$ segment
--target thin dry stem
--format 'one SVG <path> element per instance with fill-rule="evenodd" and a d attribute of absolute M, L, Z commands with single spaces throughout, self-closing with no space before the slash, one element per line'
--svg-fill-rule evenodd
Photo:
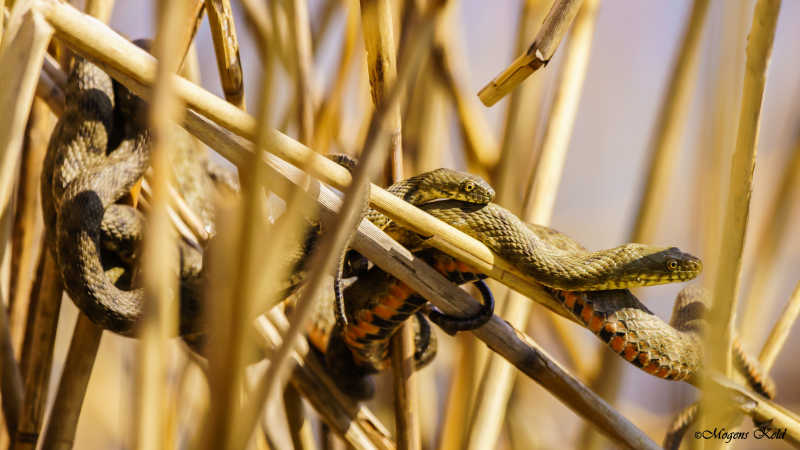
<path fill-rule="evenodd" d="M 561 177 L 589 59 L 596 11 L 599 1 L 587 0 L 578 15 L 566 51 L 566 59 L 543 142 L 539 160 L 528 186 L 528 197 L 522 212 L 522 217 L 526 222 L 546 225 L 550 222 Z M 469 430 L 468 447 L 476 449 L 493 447 L 498 436 L 515 376 L 507 363 L 495 355 L 491 355 L 482 378 Z M 530 302 L 517 292 L 509 292 L 502 317 L 508 317 L 516 327 L 522 328 L 527 321 L 530 313 Z"/>
<path fill-rule="evenodd" d="M 640 197 L 637 212 L 629 242 L 652 243 L 656 237 L 656 232 L 664 211 L 665 199 L 670 191 L 673 183 L 673 172 L 681 149 L 680 142 L 684 131 L 691 99 L 696 84 L 699 48 L 706 16 L 710 4 L 709 0 L 695 0 L 686 25 L 667 89 L 662 99 L 661 108 L 656 122 L 645 185 Z M 604 348 L 599 348 L 602 371 L 598 372 L 589 385 L 603 398 L 613 402 L 623 384 L 618 381 L 624 366 L 622 358 Z M 591 430 L 585 428 L 583 434 L 582 447 L 594 449 L 603 444 Z"/>
<path fill-rule="evenodd" d="M 769 372 L 783 347 L 788 337 L 792 327 L 800 314 L 800 281 L 796 286 L 792 295 L 786 305 L 778 321 L 773 327 L 759 356 L 759 361 L 764 371 Z"/>
<path fill-rule="evenodd" d="M 316 115 L 314 131 L 313 148 L 322 154 L 326 154 L 334 138 L 338 136 L 341 125 L 340 120 L 341 109 L 349 74 L 352 69 L 359 29 L 359 9 L 357 0 L 346 0 L 344 4 L 345 12 L 345 27 L 340 58 L 331 90 Z"/>
<path fill-rule="evenodd" d="M 96 18 L 104 23 L 108 23 L 114 6 L 115 0 L 87 0 L 84 10 L 86 13 Z"/>
<path fill-rule="evenodd" d="M 62 298 L 62 286 L 56 263 L 47 249 L 43 249 L 37 271 L 36 280 L 31 293 L 30 310 L 28 314 L 28 321 L 21 360 L 22 375 L 25 381 L 24 402 L 22 406 L 17 432 L 13 438 L 13 446 L 14 450 L 35 449 L 43 421 L 48 392 L 58 320 Z"/>
<path fill-rule="evenodd" d="M 102 334 L 102 330 L 83 314 L 79 314 L 75 327 L 53 406 L 49 415 L 48 425 L 43 437 L 43 448 L 52 449 L 72 449 L 75 437 L 75 433 L 83 402 Z"/>
<path fill-rule="evenodd" d="M 680 143 L 688 116 L 688 111 L 696 81 L 699 46 L 710 0 L 695 0 L 683 36 L 673 67 L 669 83 L 662 99 L 661 108 L 656 123 L 644 189 L 640 198 L 630 242 L 649 243 L 653 241 L 663 210 L 664 200 L 672 185 L 672 176 L 681 147 Z"/>
<path fill-rule="evenodd" d="M 55 120 L 48 107 L 41 101 L 34 101 L 31 111 L 26 134 L 25 149 L 20 170 L 21 179 L 18 187 L 16 213 L 14 222 L 11 266 L 15 268 L 12 272 L 10 287 L 10 323 L 11 337 L 17 357 L 21 357 L 26 322 L 37 263 L 37 259 L 42 252 L 43 230 L 39 199 L 40 179 L 44 156 Z"/>
<path fill-rule="evenodd" d="M 392 12 L 392 6 L 390 0 L 360 0 L 362 28 L 367 56 L 367 61 L 371 95 L 374 105 L 383 105 L 390 91 L 396 82 L 397 74 L 396 50 Z M 387 125 L 389 136 L 389 168 L 398 166 L 402 166 L 402 144 L 400 102 L 388 112 L 389 121 Z"/>
<path fill-rule="evenodd" d="M 156 72 L 153 101 L 150 105 L 149 127 L 152 134 L 151 164 L 153 169 L 151 206 L 146 226 L 142 253 L 143 257 L 142 270 L 145 303 L 143 317 L 139 332 L 140 341 L 137 380 L 136 423 L 135 444 L 138 449 L 160 449 L 168 434 L 166 426 L 169 419 L 165 414 L 163 402 L 169 396 L 166 381 L 169 364 L 167 341 L 175 334 L 178 321 L 177 300 L 174 296 L 178 289 L 177 267 L 178 255 L 176 237 L 171 228 L 168 210 L 170 181 L 172 174 L 170 150 L 181 105 L 171 86 L 173 77 L 181 64 L 186 49 L 181 47 L 180 34 L 185 24 L 190 4 L 188 0 L 170 2 L 160 5 L 158 13 L 158 28 L 153 50 L 159 61 Z"/>
<path fill-rule="evenodd" d="M 786 241 L 793 209 L 792 206 L 797 204 L 797 197 L 800 193 L 800 139 L 797 139 L 789 162 L 785 167 L 778 189 L 768 211 L 764 214 L 768 219 L 758 238 L 756 255 L 752 265 L 752 276 L 750 284 L 743 299 L 745 309 L 743 315 L 747 320 L 742 321 L 742 338 L 744 342 L 754 342 L 756 338 L 761 338 L 767 319 L 767 315 L 774 310 L 768 306 L 774 297 L 774 290 L 779 283 L 772 281 L 775 274 L 775 262 L 778 258 L 782 243 Z"/>
<path fill-rule="evenodd" d="M 319 413 L 326 424 L 351 446 L 358 449 L 394 449 L 395 445 L 386 429 L 365 406 L 357 404 L 338 390 L 334 382 L 328 375 L 324 366 L 314 355 L 310 354 L 306 341 L 301 340 L 295 350 L 294 358 L 297 363 L 290 379 L 292 386 L 302 393 Z M 268 351 L 273 351 L 282 344 L 281 334 L 286 332 L 289 327 L 288 319 L 276 308 L 269 312 L 268 318 L 260 317 L 257 321 L 257 328 L 263 339 L 263 344 Z"/>
<path fill-rule="evenodd" d="M 291 38 L 291 47 L 294 62 L 295 100 L 298 105 L 299 142 L 310 144 L 314 134 L 314 109 L 313 57 L 311 46 L 311 33 L 307 0 L 287 0 Z"/>
<path fill-rule="evenodd" d="M 713 296 L 713 305 L 706 348 L 714 351 L 706 351 L 705 367 L 729 377 L 732 373 L 732 347 L 743 250 L 748 221 L 754 169 L 756 158 L 757 141 L 767 68 L 774 38 L 781 0 L 759 0 L 755 8 L 746 53 L 746 63 L 736 144 L 732 157 L 729 185 Z M 706 386 L 706 400 L 709 406 L 702 411 L 701 423 L 705 426 L 719 421 L 720 417 L 730 411 L 721 390 L 713 386 Z M 720 441 L 711 443 L 714 448 L 724 444 Z"/>
<path fill-rule="evenodd" d="M 279 390 L 281 381 L 289 367 L 289 357 L 298 337 L 310 317 L 314 301 L 318 299 L 323 282 L 344 250 L 351 231 L 360 220 L 366 195 L 365 188 L 369 185 L 368 181 L 384 160 L 386 152 L 383 146 L 383 131 L 387 126 L 391 109 L 399 99 L 401 89 L 396 86 L 385 100 L 382 107 L 376 113 L 368 142 L 353 176 L 353 181 L 345 192 L 346 200 L 335 223 L 331 225 L 331 232 L 324 234 L 316 249 L 311 256 L 309 264 L 310 269 L 304 290 L 291 317 L 291 325 L 284 338 L 284 342 L 271 359 L 271 363 L 251 401 L 245 407 L 246 412 L 235 436 L 244 437 L 249 436 L 253 428 L 251 417 L 259 417 L 262 406 Z M 416 64 L 414 62 L 420 58 L 421 52 L 417 51 L 409 58 L 408 65 L 401 80 L 405 80 Z M 431 33 L 420 32 L 417 45 L 428 44 L 422 40 Z"/>
<path fill-rule="evenodd" d="M 713 296 L 712 330 L 710 344 L 716 351 L 710 352 L 712 367 L 727 375 L 731 374 L 731 347 L 741 267 L 741 259 L 749 213 L 757 140 L 767 67 L 772 47 L 781 0 L 759 0 L 755 8 L 747 49 L 747 58 L 736 146 L 733 154 L 725 216 L 722 233 L 717 275 Z"/>
<path fill-rule="evenodd" d="M 548 63 L 552 57 L 576 16 L 584 0 L 556 0 L 551 7 L 535 39 L 526 52 L 517 58 L 514 62 L 479 91 L 478 96 L 486 106 L 492 106 L 511 91 L 534 72 Z"/>
<path fill-rule="evenodd" d="M 442 80 L 442 85 L 450 97 L 455 106 L 459 119 L 459 126 L 464 137 L 466 154 L 471 168 L 478 171 L 491 171 L 499 160 L 499 146 L 479 103 L 475 98 L 467 94 L 464 87 L 466 75 L 463 68 L 455 69 L 456 61 L 463 59 L 454 54 L 455 50 L 454 38 L 452 31 L 448 33 L 439 33 L 442 37 L 434 48 L 433 55 L 433 64 Z"/>
<path fill-rule="evenodd" d="M 205 0 L 205 4 L 214 45 L 218 68 L 225 98 L 230 102 L 241 109 L 245 110 L 243 79 L 241 63 L 239 56 L 239 46 L 233 14 L 229 0 Z"/>
<path fill-rule="evenodd" d="M 289 426 L 289 432 L 291 436 L 293 445 L 296 450 L 312 450 L 316 449 L 311 424 L 304 410 L 300 393 L 291 385 L 287 385 L 284 391 L 283 396 L 284 403 Z"/>
<path fill-rule="evenodd" d="M 16 181 L 25 130 L 44 55 L 53 30 L 36 11 L 27 9 L 23 2 L 13 10 L 0 55 L 0 107 L 5 113 L 5 120 L 0 121 L 0 148 L 4 149 L 0 162 L 0 216 L 12 218 L 13 211 L 10 206 L 10 200 Z M 23 387 L 8 327 L 8 317 L 4 309 L 0 314 L 0 348 L 2 362 L 2 405 L 4 417 L 9 436 L 14 436 L 22 406 Z M 0 235 L 0 243 L 5 247 L 9 241 L 10 227 L 3 226 Z"/>

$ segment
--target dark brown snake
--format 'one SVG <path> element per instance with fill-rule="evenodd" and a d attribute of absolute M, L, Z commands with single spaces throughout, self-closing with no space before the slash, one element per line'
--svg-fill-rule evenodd
<path fill-rule="evenodd" d="M 132 334 L 142 315 L 143 291 L 132 284 L 133 275 L 128 258 L 118 258 L 141 239 L 143 216 L 130 206 L 117 204 L 143 176 L 149 164 L 150 134 L 146 126 L 146 104 L 94 65 L 76 56 L 65 88 L 66 108 L 52 135 L 45 159 L 41 185 L 48 246 L 56 258 L 68 295 L 90 319 L 103 328 L 125 335 Z M 177 188 L 207 227 L 211 227 L 211 209 L 207 199 L 212 180 L 206 169 L 205 155 L 184 132 L 174 145 Z M 181 289 L 187 300 L 181 302 L 181 334 L 195 331 L 201 306 L 193 298 L 202 286 L 202 252 L 182 241 L 179 245 Z M 105 271 L 121 265 L 127 269 L 128 276 L 115 284 Z"/>

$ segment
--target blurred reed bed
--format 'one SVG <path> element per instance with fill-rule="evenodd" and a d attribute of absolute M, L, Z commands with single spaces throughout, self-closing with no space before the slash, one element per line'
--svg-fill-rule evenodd
<path fill-rule="evenodd" d="M 516 25 L 505 30 L 519 55 L 476 95 L 469 89 L 470 58 L 456 0 L 280 0 L 184 0 L 158 3 L 155 25 L 154 58 L 107 26 L 114 0 L 87 0 L 82 11 L 56 0 L 18 1 L 4 6 L 0 52 L 0 106 L 7 116 L 0 124 L 0 231 L 3 244 L 0 291 L 8 313 L 0 315 L 3 429 L 0 445 L 11 448 L 381 448 L 658 448 L 671 416 L 686 405 L 671 404 L 669 413 L 620 395 L 628 366 L 606 349 L 589 352 L 584 330 L 532 304 L 560 307 L 536 282 L 482 244 L 377 187 L 454 162 L 487 179 L 498 191 L 497 201 L 531 223 L 549 224 L 554 211 L 592 52 L 600 0 L 521 0 Z M 789 242 L 800 176 L 800 144 L 793 145 L 757 238 L 746 240 L 759 126 L 765 81 L 781 1 L 775 0 L 716 8 L 707 0 L 693 0 L 687 16 L 652 133 L 630 242 L 659 242 L 659 229 L 670 226 L 663 200 L 675 180 L 691 104 L 702 86 L 697 73 L 712 14 L 724 10 L 711 112 L 702 118 L 710 145 L 691 157 L 698 161 L 689 207 L 696 208 L 695 238 L 704 248 L 705 284 L 715 291 L 709 366 L 716 368 L 700 396 L 704 410 L 721 414 L 704 422 L 736 428 L 744 414 L 787 430 L 786 442 L 800 443 L 797 392 L 770 402 L 748 392 L 738 379 L 729 380 L 731 338 L 737 331 L 767 371 L 782 362 L 779 393 L 798 366 L 779 357 L 800 309 L 800 283 L 786 303 L 776 295 L 778 253 Z M 149 100 L 154 141 L 152 167 L 142 185 L 138 205 L 149 217 L 141 267 L 147 301 L 138 341 L 104 333 L 63 299 L 55 260 L 46 251 L 37 189 L 49 135 L 64 106 L 65 69 L 73 52 L 96 62 L 135 93 Z M 410 371 L 414 340 L 408 325 L 392 341 L 392 369 L 380 377 L 377 398 L 362 405 L 340 393 L 302 335 L 319 301 L 331 301 L 329 275 L 348 244 L 448 313 L 463 314 L 478 309 L 472 294 L 453 285 L 370 224 L 360 222 L 360 207 L 366 200 L 399 223 L 432 238 L 430 244 L 489 275 L 498 301 L 497 316 L 482 328 L 451 339 L 440 332 L 436 363 L 418 372 Z M 174 125 L 178 123 L 238 170 L 241 193 L 218 192 L 216 233 L 213 237 L 176 190 L 169 171 Z M 173 337 L 177 321 L 174 241 L 178 236 L 208 248 L 210 273 L 207 359 L 193 353 Z M 283 278 L 281 237 L 296 233 L 310 214 L 332 223 L 312 254 L 306 285 L 287 316 L 272 288 Z M 201 87 L 194 37 L 207 16 L 224 100 Z M 245 87 L 239 43 L 255 43 L 260 83 Z M 360 157 L 353 175 L 322 156 L 333 151 Z M 317 58 L 326 44 L 341 48 L 333 71 L 322 70 Z M 492 126 L 486 107 L 505 98 L 501 130 Z M 741 258 L 747 241 L 755 248 L 753 262 Z M 750 280 L 738 308 L 742 270 Z M 264 352 L 266 360 L 250 365 L 252 353 Z M 266 202 L 264 192 L 272 192 L 283 202 Z M 782 310 L 774 324 L 768 312 Z"/>

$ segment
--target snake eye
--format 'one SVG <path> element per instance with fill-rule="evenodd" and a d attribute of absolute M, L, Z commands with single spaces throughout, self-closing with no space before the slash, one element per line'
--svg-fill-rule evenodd
<path fill-rule="evenodd" d="M 468 181 L 464 183 L 463 188 L 465 192 L 470 192 L 474 190 L 475 189 L 475 185 L 474 182 L 470 181 Z"/>
<path fill-rule="evenodd" d="M 678 269 L 679 265 L 678 261 L 674 259 L 670 259 L 666 262 L 666 266 L 669 271 L 675 271 Z"/>

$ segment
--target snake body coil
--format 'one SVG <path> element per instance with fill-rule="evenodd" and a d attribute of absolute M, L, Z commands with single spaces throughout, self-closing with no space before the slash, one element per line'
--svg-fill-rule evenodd
<path fill-rule="evenodd" d="M 47 242 L 58 263 L 66 290 L 73 301 L 93 322 L 105 329 L 127 335 L 131 335 L 142 314 L 143 291 L 116 284 L 106 275 L 107 265 L 130 259 L 141 236 L 143 216 L 130 207 L 117 203 L 144 174 L 149 164 L 150 134 L 146 125 L 146 104 L 94 65 L 76 56 L 66 87 L 66 108 L 51 137 L 43 168 L 42 183 L 43 212 L 48 232 Z M 190 142 L 187 134 L 176 141 L 175 173 L 179 191 L 210 226 L 210 208 L 202 205 L 211 182 L 204 173 L 205 164 Z M 202 252 L 182 242 L 179 246 L 181 256 L 180 269 L 183 293 L 193 292 L 198 285 L 202 264 Z M 191 332 L 196 326 L 200 308 L 196 301 L 181 302 L 181 333 Z"/>

